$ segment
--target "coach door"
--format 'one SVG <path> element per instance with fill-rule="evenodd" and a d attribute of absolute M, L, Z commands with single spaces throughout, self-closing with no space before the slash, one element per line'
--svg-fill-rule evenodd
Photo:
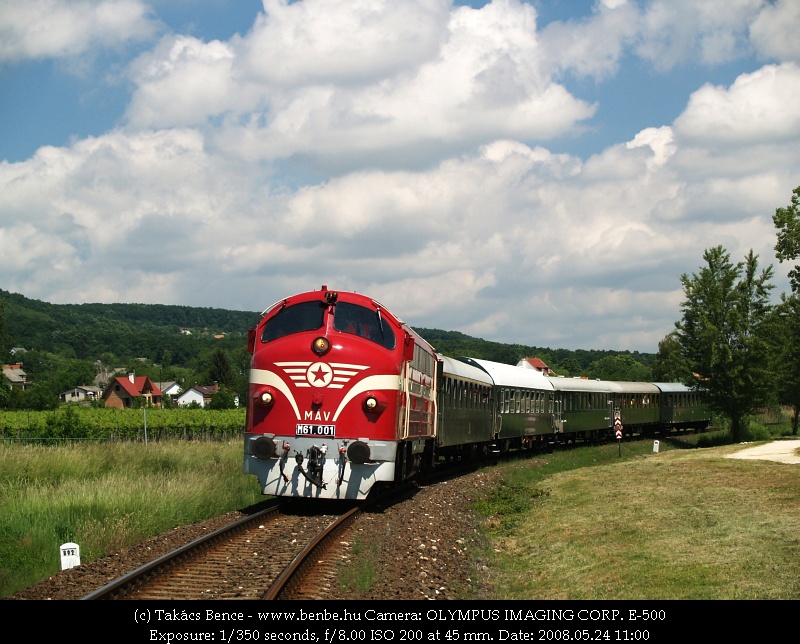
<path fill-rule="evenodd" d="M 564 392 L 561 392 L 557 398 L 554 394 L 549 394 L 549 413 L 553 421 L 553 431 L 556 433 L 564 433 L 563 404 Z"/>

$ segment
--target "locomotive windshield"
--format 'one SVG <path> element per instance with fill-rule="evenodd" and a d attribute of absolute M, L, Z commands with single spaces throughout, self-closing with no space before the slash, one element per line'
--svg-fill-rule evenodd
<path fill-rule="evenodd" d="M 341 332 L 350 333 L 360 336 L 391 350 L 396 347 L 396 340 L 394 332 L 389 324 L 381 315 L 379 310 L 375 311 L 355 304 L 344 302 L 338 302 L 335 307 L 334 320 L 334 329 Z"/>
<path fill-rule="evenodd" d="M 328 305 L 320 300 L 319 301 L 305 302 L 281 308 L 278 313 L 266 322 L 263 329 L 261 338 L 262 342 L 268 342 L 295 333 L 320 329 L 324 324 L 324 313 Z"/>

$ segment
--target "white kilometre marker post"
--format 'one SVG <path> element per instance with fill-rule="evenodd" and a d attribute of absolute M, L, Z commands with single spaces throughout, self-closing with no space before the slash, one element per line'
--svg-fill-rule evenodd
<path fill-rule="evenodd" d="M 62 570 L 80 565 L 80 550 L 78 544 L 70 542 L 60 545 L 61 559 L 61 568 Z"/>

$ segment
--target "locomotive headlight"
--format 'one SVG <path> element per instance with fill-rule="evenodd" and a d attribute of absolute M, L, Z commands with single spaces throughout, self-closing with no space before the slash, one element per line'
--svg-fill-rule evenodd
<path fill-rule="evenodd" d="M 270 388 L 265 388 L 258 391 L 255 396 L 255 402 L 259 405 L 263 407 L 268 408 L 272 406 L 274 402 L 275 398 L 274 392 Z"/>
<path fill-rule="evenodd" d="M 387 404 L 385 397 L 382 394 L 378 393 L 367 392 L 363 402 L 364 410 L 367 412 L 381 412 L 386 408 Z"/>
<path fill-rule="evenodd" d="M 312 345 L 313 351 L 319 355 L 325 354 L 330 348 L 330 341 L 326 337 L 320 336 L 315 339 Z"/>

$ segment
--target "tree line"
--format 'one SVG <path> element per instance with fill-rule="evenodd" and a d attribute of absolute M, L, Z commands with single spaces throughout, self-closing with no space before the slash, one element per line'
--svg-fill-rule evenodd
<path fill-rule="evenodd" d="M 685 298 L 674 330 L 661 341 L 656 354 L 623 351 L 571 350 L 491 342 L 452 331 L 418 328 L 414 329 L 446 356 L 466 355 L 514 365 L 526 357 L 538 356 L 559 375 L 626 381 L 679 382 L 706 390 L 712 410 L 729 420 L 733 441 L 743 437 L 748 417 L 764 407 L 788 406 L 793 410 L 792 431 L 797 435 L 800 404 L 800 267 L 794 265 L 789 271 L 791 293 L 781 295 L 779 304 L 770 304 L 772 265 L 759 270 L 759 258 L 750 251 L 743 261 L 735 262 L 721 245 L 706 249 L 699 272 L 680 276 Z M 100 368 L 123 368 L 158 382 L 175 381 L 183 388 L 218 383 L 221 388 L 217 408 L 232 406 L 233 394 L 246 394 L 250 358 L 246 348 L 247 330 L 259 321 L 259 313 L 195 307 L 135 304 L 54 305 L 0 290 L 0 356 L 5 364 L 22 361 L 32 384 L 24 393 L 0 386 L 0 409 L 54 409 L 59 403 L 59 393 L 92 382 Z M 777 208 L 772 218 L 777 231 L 776 258 L 785 263 L 800 258 L 800 187 L 794 189 L 789 206 Z M 15 346 L 26 349 L 21 358 L 10 353 Z"/>
<path fill-rule="evenodd" d="M 745 435 L 747 421 L 752 414 L 765 406 L 786 405 L 792 409 L 792 433 L 797 436 L 800 405 L 800 268 L 797 264 L 789 270 L 791 293 L 781 293 L 779 304 L 770 304 L 771 280 L 774 274 L 772 264 L 759 270 L 758 258 L 751 249 L 743 261 L 733 262 L 728 252 L 721 245 L 706 249 L 703 256 L 704 264 L 697 273 L 681 275 L 685 298 L 681 305 L 682 319 L 676 323 L 676 329 L 660 342 L 654 372 L 668 379 L 678 379 L 689 385 L 700 387 L 707 391 L 710 407 L 729 421 L 733 442 L 739 442 Z M 777 231 L 776 258 L 782 262 L 796 260 L 800 255 L 800 186 L 793 191 L 790 204 L 776 209 L 772 219 Z"/>
<path fill-rule="evenodd" d="M 246 393 L 249 361 L 246 345 L 247 330 L 261 318 L 258 313 L 191 307 L 135 304 L 109 304 L 55 305 L 0 290 L 0 357 L 5 365 L 21 362 L 30 384 L 23 390 L 0 386 L 0 409 L 48 410 L 59 406 L 59 394 L 78 386 L 91 385 L 100 371 L 113 373 L 115 369 L 147 376 L 156 382 L 175 381 L 185 390 L 193 386 L 219 384 L 221 392 L 213 402 L 216 408 L 231 408 L 236 395 Z"/>

